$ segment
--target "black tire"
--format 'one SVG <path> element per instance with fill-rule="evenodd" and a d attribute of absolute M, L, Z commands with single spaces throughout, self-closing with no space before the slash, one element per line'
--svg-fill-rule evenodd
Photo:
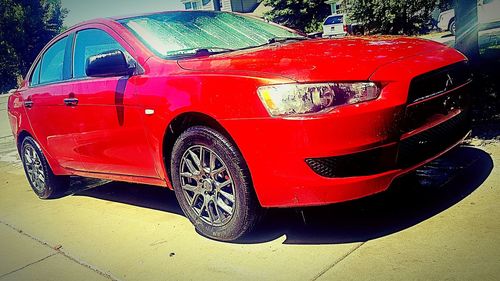
<path fill-rule="evenodd" d="M 26 137 L 22 142 L 20 153 L 21 158 L 28 182 L 37 196 L 42 199 L 56 198 L 64 194 L 64 192 L 68 190 L 69 186 L 69 176 L 58 176 L 54 175 L 44 155 L 36 141 L 31 137 Z M 29 172 L 34 170 L 30 167 L 35 164 L 29 164 L 34 157 L 38 157 L 38 161 L 35 161 L 37 169 L 36 172 Z M 37 172 L 40 177 L 43 176 L 43 182 L 41 182 L 40 178 L 35 178 L 34 176 Z M 26 156 L 31 155 L 31 157 Z"/>
<path fill-rule="evenodd" d="M 452 19 L 450 22 L 449 26 L 449 30 L 451 34 L 455 36 L 456 34 L 456 24 L 455 19 Z"/>
<path fill-rule="evenodd" d="M 225 136 L 210 128 L 202 126 L 196 126 L 188 129 L 179 136 L 174 145 L 171 160 L 171 176 L 176 197 L 185 215 L 193 224 L 199 233 L 214 239 L 224 241 L 233 241 L 248 233 L 256 226 L 262 215 L 262 210 L 254 192 L 249 171 L 243 157 L 235 146 Z M 204 185 L 205 181 L 216 181 L 218 180 L 231 181 L 225 186 L 231 189 L 225 193 L 233 192 L 232 201 L 227 200 L 216 188 L 221 183 L 214 183 L 212 187 Z M 183 176 L 179 174 L 188 167 L 187 162 L 196 164 L 193 168 L 198 168 L 198 179 Z M 187 185 L 186 180 L 197 186 L 197 193 L 182 188 Z M 197 151 L 204 156 L 197 158 L 202 168 L 196 162 L 189 152 Z M 221 172 L 212 177 L 212 171 L 224 169 L 222 165 L 225 165 L 227 173 Z M 233 214 L 225 213 L 223 207 L 230 206 Z M 210 222 L 207 218 L 203 218 L 203 206 L 205 206 L 205 212 L 212 221 Z M 207 155 L 211 160 L 214 153 L 214 164 L 207 159 Z M 215 169 L 215 161 L 219 161 L 219 168 Z M 194 206 L 193 208 L 187 199 L 192 195 L 190 199 Z M 219 205 L 219 199 L 224 201 L 223 206 Z M 223 224 L 221 223 L 224 219 L 228 220 Z M 187 173 L 193 176 L 197 173 Z M 213 218 L 220 221 L 214 222 Z M 192 161 L 188 160 L 190 156 Z"/>

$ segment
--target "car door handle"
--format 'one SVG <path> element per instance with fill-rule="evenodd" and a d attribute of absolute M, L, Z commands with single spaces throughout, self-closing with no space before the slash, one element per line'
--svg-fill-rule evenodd
<path fill-rule="evenodd" d="M 25 100 L 27 101 L 24 101 L 24 106 L 28 108 L 31 108 L 33 105 L 33 101 L 29 100 Z"/>
<path fill-rule="evenodd" d="M 78 99 L 76 98 L 65 98 L 64 101 L 65 105 L 70 106 L 76 106 L 78 103 Z"/>

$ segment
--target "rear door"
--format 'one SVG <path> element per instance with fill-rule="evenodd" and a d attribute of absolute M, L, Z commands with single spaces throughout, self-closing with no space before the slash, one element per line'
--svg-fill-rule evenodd
<path fill-rule="evenodd" d="M 29 85 L 27 90 L 22 93 L 25 107 L 33 132 L 35 138 L 45 152 L 51 156 L 63 167 L 73 169 L 81 168 L 81 162 L 75 150 L 74 134 L 78 132 L 78 129 L 72 121 L 73 108 L 66 106 L 64 102 L 64 95 L 63 90 L 64 84 L 69 77 L 69 69 L 72 35 L 61 38 L 51 45 L 39 58 L 29 79 Z"/>
<path fill-rule="evenodd" d="M 144 108 L 139 105 L 135 92 L 134 77 L 125 76 L 119 77 L 87 77 L 85 70 L 89 57 L 106 51 L 119 50 L 123 52 L 129 61 L 133 59 L 133 50 L 129 46 L 125 47 L 117 41 L 119 37 L 109 28 L 103 26 L 99 28 L 90 28 L 76 31 L 73 61 L 73 81 L 67 94 L 79 100 L 74 116 L 74 122 L 78 125 L 79 133 L 75 136 L 76 146 L 76 151 L 84 163 L 86 170 L 91 172 L 152 177 L 158 177 L 153 160 L 152 154 L 143 124 Z"/>

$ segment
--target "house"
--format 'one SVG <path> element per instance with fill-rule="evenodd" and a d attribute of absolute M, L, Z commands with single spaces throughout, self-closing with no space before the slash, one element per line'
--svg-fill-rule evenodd
<path fill-rule="evenodd" d="M 354 0 L 326 0 L 325 3 L 330 5 L 331 9 L 331 14 L 347 14 L 347 12 L 351 6 L 353 1 Z"/>
<path fill-rule="evenodd" d="M 186 10 L 209 10 L 224 11 L 246 13 L 252 13 L 259 5 L 259 0 L 181 0 L 181 2 L 184 6 Z"/>

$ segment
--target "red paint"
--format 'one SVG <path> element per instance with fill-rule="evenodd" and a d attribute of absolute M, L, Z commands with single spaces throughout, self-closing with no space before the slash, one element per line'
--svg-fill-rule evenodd
<path fill-rule="evenodd" d="M 99 28 L 109 33 L 125 48 L 144 69 L 144 73 L 124 80 L 119 78 L 92 78 L 84 80 L 70 80 L 55 84 L 30 88 L 26 82 L 9 98 L 9 117 L 15 137 L 26 131 L 39 142 L 55 174 L 70 174 L 166 186 L 171 187 L 163 159 L 163 141 L 171 121 L 182 113 L 201 113 L 214 119 L 225 129 L 241 151 L 249 167 L 256 192 L 262 206 L 289 206 L 318 205 L 354 199 L 385 190 L 395 177 L 409 170 L 393 170 L 370 176 L 339 178 L 327 178 L 319 176 L 308 167 L 304 158 L 327 157 L 357 152 L 387 144 L 398 137 L 387 131 L 405 109 L 409 83 L 413 77 L 466 59 L 462 54 L 443 45 L 421 39 L 389 37 L 369 38 L 318 39 L 282 44 L 278 43 L 263 47 L 180 61 L 169 61 L 157 57 L 143 45 L 124 27 L 112 20 L 104 19 L 82 23 L 68 30 L 50 42 L 49 46 L 59 38 L 85 28 Z M 297 82 L 325 82 L 374 81 L 383 86 L 380 97 L 373 101 L 338 108 L 325 114 L 299 118 L 271 118 L 257 95 L 257 88 L 262 85 Z M 63 100 L 71 95 L 79 98 L 79 104 L 73 107 L 65 106 Z M 34 103 L 32 108 L 26 108 L 23 102 L 30 98 Z M 144 115 L 144 109 L 154 109 L 154 115 Z"/>

